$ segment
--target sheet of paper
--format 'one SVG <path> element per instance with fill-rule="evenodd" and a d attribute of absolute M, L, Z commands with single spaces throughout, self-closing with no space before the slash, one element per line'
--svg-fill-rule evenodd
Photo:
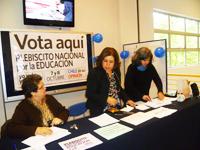
<path fill-rule="evenodd" d="M 168 97 L 164 97 L 166 98 L 164 100 L 160 100 L 157 98 L 152 99 L 152 100 L 145 103 L 145 105 L 153 108 L 157 108 L 163 106 L 168 105 L 172 103 L 169 99 Z"/>
<path fill-rule="evenodd" d="M 137 104 L 136 109 L 144 111 L 145 110 L 149 109 L 151 107 L 149 107 L 144 104 L 139 104 L 141 105 L 138 105 Z"/>
<path fill-rule="evenodd" d="M 137 105 L 140 105 L 146 103 L 142 101 L 138 101 L 134 103 Z"/>
<path fill-rule="evenodd" d="M 171 114 L 176 112 L 177 110 L 175 109 L 171 109 L 163 107 L 159 107 L 161 108 L 158 108 L 148 112 L 146 113 L 153 115 L 155 117 L 159 118 L 163 118 L 163 117 L 171 115 Z"/>
<path fill-rule="evenodd" d="M 125 105 L 127 106 L 119 110 L 122 111 L 129 112 L 135 108 L 128 105 Z"/>
<path fill-rule="evenodd" d="M 126 126 L 119 123 L 117 123 L 104 127 L 94 130 L 94 132 L 95 132 L 106 139 L 109 140 L 121 135 L 133 130 L 132 128 Z"/>
<path fill-rule="evenodd" d="M 171 98 L 173 97 L 167 97 L 169 101 L 173 102 L 171 101 L 177 101 L 177 97 Z"/>
<path fill-rule="evenodd" d="M 45 145 L 46 144 L 61 138 L 70 134 L 71 134 L 68 130 L 56 127 L 51 127 L 51 130 L 54 132 L 50 135 L 45 136 L 39 135 L 33 136 L 28 138 L 21 142 L 23 143 L 30 146 L 35 148 L 36 147 L 40 147 Z"/>
<path fill-rule="evenodd" d="M 104 126 L 118 122 L 120 121 L 112 117 L 105 113 L 103 113 L 103 114 L 96 117 L 90 118 L 89 119 L 89 120 L 98 125 L 102 127 Z"/>
<path fill-rule="evenodd" d="M 37 147 L 28 147 L 20 150 L 47 150 L 45 146 L 41 146 Z"/>
<path fill-rule="evenodd" d="M 121 120 L 128 123 L 132 124 L 136 126 L 148 120 L 149 120 L 154 117 L 152 114 L 148 114 L 143 112 L 140 112 L 133 114 L 129 116 L 125 117 L 121 119 L 119 120 Z"/>
<path fill-rule="evenodd" d="M 74 138 L 61 142 L 59 142 L 59 144 L 62 148 L 64 150 L 83 150 L 93 147 L 102 143 L 103 143 L 103 142 L 91 134 L 89 133 L 85 134 L 84 134 L 80 136 Z"/>

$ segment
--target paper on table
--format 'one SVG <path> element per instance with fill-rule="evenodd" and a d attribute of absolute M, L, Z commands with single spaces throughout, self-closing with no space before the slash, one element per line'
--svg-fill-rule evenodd
<path fill-rule="evenodd" d="M 152 100 L 145 103 L 145 105 L 146 105 L 153 108 L 157 108 L 163 106 L 168 105 L 172 103 L 169 99 L 170 98 L 165 97 L 165 99 L 163 100 L 159 100 L 158 98 L 152 99 Z"/>
<path fill-rule="evenodd" d="M 146 103 L 142 101 L 138 101 L 134 103 L 137 105 L 145 104 Z"/>
<path fill-rule="evenodd" d="M 102 127 L 103 126 L 104 126 L 118 122 L 120 121 L 112 117 L 105 113 L 103 113 L 103 114 L 96 117 L 90 118 L 89 119 L 89 120 L 98 125 Z"/>
<path fill-rule="evenodd" d="M 41 146 L 37 147 L 28 147 L 20 150 L 47 150 L 45 146 Z"/>
<path fill-rule="evenodd" d="M 127 106 L 119 110 L 122 111 L 129 112 L 135 108 L 128 105 L 125 105 Z"/>
<path fill-rule="evenodd" d="M 149 107 L 143 104 L 139 104 L 141 105 L 137 105 L 136 108 L 136 109 L 141 110 L 145 110 L 149 109 Z"/>
<path fill-rule="evenodd" d="M 21 142 L 32 147 L 40 147 L 46 144 L 61 138 L 70 134 L 71 134 L 68 130 L 56 127 L 51 127 L 51 130 L 54 132 L 50 135 L 45 136 L 39 135 L 33 136 L 28 138 Z"/>
<path fill-rule="evenodd" d="M 153 116 L 158 118 L 162 118 L 166 116 L 171 115 L 171 114 L 176 112 L 178 110 L 174 109 L 171 109 L 163 107 L 159 107 L 161 108 L 158 108 L 148 112 L 146 113 L 153 115 Z"/>
<path fill-rule="evenodd" d="M 83 150 L 93 147 L 102 143 L 103 143 L 103 142 L 91 134 L 89 133 L 85 134 L 84 134 L 80 136 L 74 138 L 61 142 L 59 142 L 59 144 L 63 149 L 64 150 Z"/>
<path fill-rule="evenodd" d="M 152 117 L 153 119 L 153 115 L 152 114 L 148 114 L 143 112 L 140 112 L 133 114 L 129 116 L 125 117 L 121 119 L 119 119 L 123 121 L 134 125 L 138 125 L 146 121 L 151 119 Z"/>
<path fill-rule="evenodd" d="M 167 97 L 169 101 L 176 101 L 177 99 L 177 97 L 171 98 L 173 97 Z"/>
<path fill-rule="evenodd" d="M 126 133 L 134 129 L 131 128 L 126 126 L 119 123 L 116 123 L 105 127 L 104 127 L 94 130 L 94 132 L 95 132 L 106 139 L 109 140 L 121 135 Z"/>

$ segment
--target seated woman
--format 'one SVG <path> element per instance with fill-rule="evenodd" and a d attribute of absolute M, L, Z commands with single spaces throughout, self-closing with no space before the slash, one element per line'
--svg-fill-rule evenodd
<path fill-rule="evenodd" d="M 33 75 L 29 75 L 23 80 L 22 85 L 22 89 L 25 96 L 25 99 L 20 102 L 16 108 L 11 120 L 3 126 L 2 131 L 4 136 L 5 134 L 10 137 L 19 138 L 24 138 L 36 135 L 49 135 L 53 132 L 52 131 L 49 127 L 49 126 L 62 124 L 68 120 L 68 115 L 69 115 L 65 108 L 52 96 L 48 95 L 46 95 L 46 89 L 42 80 L 42 76 L 35 74 L 31 74 Z"/>
<path fill-rule="evenodd" d="M 109 47 L 105 47 L 97 59 L 96 66 L 96 67 L 89 72 L 87 80 L 87 87 L 86 94 L 87 100 L 86 105 L 90 112 L 91 117 L 92 116 L 96 116 L 101 114 L 105 111 L 109 109 L 111 107 L 118 108 L 122 106 L 122 101 L 123 99 L 123 103 L 129 103 L 129 105 L 134 106 L 134 102 L 130 100 L 129 99 L 126 95 L 124 91 L 121 87 L 121 82 L 120 67 L 119 56 L 117 52 L 114 48 Z"/>

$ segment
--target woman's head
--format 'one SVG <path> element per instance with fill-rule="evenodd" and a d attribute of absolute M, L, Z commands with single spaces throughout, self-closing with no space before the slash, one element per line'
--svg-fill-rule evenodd
<path fill-rule="evenodd" d="M 97 62 L 97 67 L 101 67 L 105 70 L 107 71 L 111 71 L 115 69 L 119 69 L 120 67 L 120 65 L 119 56 L 117 52 L 114 48 L 109 47 L 105 47 L 107 48 L 104 48 L 99 56 L 98 55 Z"/>
<path fill-rule="evenodd" d="M 140 65 L 147 66 L 148 64 L 152 64 L 153 56 L 153 55 L 150 49 L 146 47 L 142 47 L 137 50 L 132 58 L 132 63 L 138 65 L 138 66 Z"/>
<path fill-rule="evenodd" d="M 26 98 L 31 98 L 33 95 L 33 93 L 42 93 L 42 95 L 45 95 L 46 89 L 44 86 L 44 84 L 42 80 L 42 77 L 40 75 L 34 74 L 30 74 L 32 75 L 27 75 L 26 78 L 23 79 L 22 84 L 22 89 Z"/>

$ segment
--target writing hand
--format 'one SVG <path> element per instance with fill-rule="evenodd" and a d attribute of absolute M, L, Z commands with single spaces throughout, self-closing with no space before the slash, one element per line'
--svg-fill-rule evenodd
<path fill-rule="evenodd" d="M 132 106 L 130 107 L 134 107 L 134 109 L 136 105 L 134 101 L 132 100 L 128 100 L 126 104 Z"/>
<path fill-rule="evenodd" d="M 151 101 L 151 99 L 149 95 L 145 95 L 141 98 L 146 101 Z"/>
<path fill-rule="evenodd" d="M 51 135 L 52 134 L 52 130 L 48 127 L 37 127 L 35 133 L 35 135 L 44 135 L 42 136 Z"/>

